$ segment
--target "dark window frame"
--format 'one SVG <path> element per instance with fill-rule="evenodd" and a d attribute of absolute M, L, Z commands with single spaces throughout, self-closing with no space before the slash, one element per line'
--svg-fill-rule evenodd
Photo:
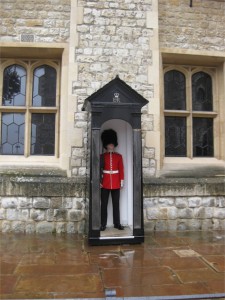
<path fill-rule="evenodd" d="M 209 152 L 205 155 L 198 155 L 194 149 L 194 145 L 193 134 L 194 136 L 193 128 L 194 118 L 206 118 L 210 120 L 216 118 L 217 114 L 214 110 L 215 109 L 214 88 L 215 83 L 214 81 L 215 79 L 212 72 L 208 72 L 207 68 L 192 67 L 170 66 L 165 66 L 164 73 L 164 79 L 167 73 L 172 71 L 179 72 L 183 73 L 186 79 L 186 110 L 173 109 L 169 109 L 165 108 L 165 81 L 164 84 L 164 157 L 184 157 L 190 158 L 211 157 L 215 157 L 215 153 L 214 146 L 215 148 L 214 137 L 214 125 L 211 131 L 212 141 L 210 145 L 208 145 Z M 187 129 L 186 130 L 187 144 L 186 155 L 179 155 L 179 153 L 172 155 L 168 155 L 168 149 L 165 148 L 168 146 L 168 137 L 166 137 L 166 119 L 168 116 L 173 117 L 185 117 Z M 212 109 L 204 110 L 194 110 L 192 103 L 192 79 L 196 74 L 205 74 L 206 78 L 210 78 L 211 82 L 211 99 L 212 103 L 211 107 Z M 198 154 L 202 151 L 197 151 Z M 213 125 L 215 123 L 212 121 Z M 213 146 L 213 150 L 211 149 Z"/>
<path fill-rule="evenodd" d="M 2 92 L 0 103 L 0 139 L 1 137 L 0 147 L 2 144 L 2 120 L 1 115 L 4 113 L 23 113 L 25 116 L 25 125 L 24 134 L 25 138 L 24 147 L 24 152 L 19 154 L 13 153 L 0 153 L 1 156 L 9 155 L 21 157 L 33 157 L 38 155 L 41 156 L 46 156 L 59 157 L 59 147 L 58 143 L 59 139 L 58 135 L 59 129 L 59 82 L 60 62 L 55 60 L 54 61 L 42 59 L 43 60 L 34 60 L 30 59 L 25 61 L 26 60 L 13 60 L 9 60 L 2 64 L 1 72 L 3 76 L 5 70 L 11 66 L 20 66 L 26 70 L 27 80 L 25 106 L 11 106 L 3 105 L 2 99 L 4 94 Z M 55 120 L 54 133 L 54 152 L 47 154 L 40 153 L 36 154 L 32 154 L 31 147 L 31 124 L 32 114 L 50 114 L 54 115 Z M 46 66 L 54 70 L 55 74 L 56 74 L 55 79 L 55 95 L 56 101 L 53 106 L 32 106 L 33 87 L 34 81 L 33 79 L 35 70 L 44 66 Z M 0 84 L 2 87 L 3 92 L 3 85 L 4 79 L 2 75 L 2 81 Z"/>

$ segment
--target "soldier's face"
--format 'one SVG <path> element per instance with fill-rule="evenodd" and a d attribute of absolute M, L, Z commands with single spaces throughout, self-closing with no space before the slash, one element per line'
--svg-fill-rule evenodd
<path fill-rule="evenodd" d="M 113 145 L 115 144 L 108 144 L 107 147 L 107 151 L 111 152 L 114 151 L 115 146 Z"/>

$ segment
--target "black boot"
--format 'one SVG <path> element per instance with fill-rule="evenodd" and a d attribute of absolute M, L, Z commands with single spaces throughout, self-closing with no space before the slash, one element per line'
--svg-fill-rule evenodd
<path fill-rule="evenodd" d="M 115 228 L 119 230 L 124 230 L 124 226 L 123 226 L 120 224 L 116 225 L 114 225 L 114 229 Z"/>
<path fill-rule="evenodd" d="M 106 227 L 106 226 L 101 225 L 100 230 L 101 231 L 105 231 Z"/>

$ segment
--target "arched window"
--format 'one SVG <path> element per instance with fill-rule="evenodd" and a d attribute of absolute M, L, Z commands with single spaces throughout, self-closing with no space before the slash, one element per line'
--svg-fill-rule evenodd
<path fill-rule="evenodd" d="M 33 87 L 32 104 L 33 106 L 38 107 L 44 106 L 47 107 L 55 106 L 56 104 L 56 70 L 53 68 L 47 65 L 43 65 L 35 69 L 33 75 Z"/>
<path fill-rule="evenodd" d="M 171 71 L 166 72 L 164 76 L 164 91 L 165 109 L 181 110 L 185 110 L 186 108 L 186 82 L 184 74 L 179 71 L 175 70 L 171 70 Z"/>
<path fill-rule="evenodd" d="M 25 112 L 3 112 L 1 116 L 1 154 L 10 155 L 23 155 L 24 151 L 24 138 Z M 26 85 L 27 73 L 25 68 L 17 64 L 13 64 L 5 68 L 3 74 L 3 85 L 2 102 L 2 106 L 8 107 L 15 106 L 25 106 L 26 102 Z"/>
<path fill-rule="evenodd" d="M 213 109 L 213 98 L 212 85 L 212 81 L 211 76 L 204 72 L 198 72 L 192 75 L 192 109 L 195 111 L 212 111 Z"/>
<path fill-rule="evenodd" d="M 19 65 L 14 64 L 5 68 L 3 76 L 3 90 L 2 105 L 5 106 L 23 106 L 25 105 L 26 97 L 26 81 L 27 77 L 25 68 Z"/>
<path fill-rule="evenodd" d="M 31 122 L 31 147 L 30 152 L 34 155 L 53 155 L 55 147 L 55 113 L 32 113 Z M 33 82 L 32 105 L 35 107 L 52 107 L 56 106 L 56 80 L 57 78 L 55 69 L 47 65 L 42 65 L 35 69 L 33 75 Z"/>
<path fill-rule="evenodd" d="M 191 157 L 214 157 L 214 138 L 213 134 L 214 130 L 214 119 L 217 115 L 217 113 L 213 111 L 213 89 L 211 76 L 207 73 L 202 71 L 194 72 L 196 70 L 190 66 L 186 68 L 186 77 L 180 72 L 174 69 L 165 72 L 164 79 L 164 101 L 165 105 L 164 112 L 165 119 L 164 117 L 165 147 L 165 156 L 170 157 L 188 156 Z M 186 86 L 186 80 L 188 83 Z"/>
<path fill-rule="evenodd" d="M 3 71 L 3 80 L 0 84 L 2 87 L 2 100 L 0 112 L 1 127 L 0 154 L 5 155 L 24 155 L 27 157 L 31 155 L 56 155 L 56 128 L 58 121 L 58 115 L 59 111 L 57 101 L 57 69 L 47 64 L 41 65 L 32 70 L 31 67 L 32 62 L 27 61 L 23 64 L 28 68 L 26 68 L 18 64 L 14 64 L 6 67 Z M 27 77 L 34 80 L 28 82 Z M 28 83 L 30 86 L 26 87 Z"/>

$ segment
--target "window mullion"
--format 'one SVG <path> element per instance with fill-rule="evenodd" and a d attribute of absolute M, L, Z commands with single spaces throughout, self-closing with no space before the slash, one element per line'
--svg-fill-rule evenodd
<path fill-rule="evenodd" d="M 1 147 L 2 143 L 2 112 L 0 112 L 0 154 L 2 154 L 2 145 Z"/>
<path fill-rule="evenodd" d="M 59 113 L 56 113 L 55 116 L 55 121 L 56 119 L 55 124 L 55 155 L 58 159 L 59 155 Z"/>
<path fill-rule="evenodd" d="M 187 97 L 187 104 L 186 102 L 188 113 L 189 111 L 187 118 L 186 123 L 187 121 L 187 157 L 192 158 L 193 158 L 193 140 L 192 119 L 192 89 L 191 74 L 191 70 L 189 67 L 189 70 L 187 78 L 187 91 L 186 89 Z"/>
<path fill-rule="evenodd" d="M 25 157 L 31 156 L 30 155 L 30 124 L 31 120 L 30 113 L 31 102 L 32 94 L 32 76 L 31 72 L 30 63 L 29 65 L 27 81 L 27 87 L 26 108 L 25 125 L 25 154 L 24 152 Z"/>
<path fill-rule="evenodd" d="M 193 121 L 192 114 L 191 112 L 187 118 L 187 157 L 191 158 L 192 160 L 193 156 Z"/>

